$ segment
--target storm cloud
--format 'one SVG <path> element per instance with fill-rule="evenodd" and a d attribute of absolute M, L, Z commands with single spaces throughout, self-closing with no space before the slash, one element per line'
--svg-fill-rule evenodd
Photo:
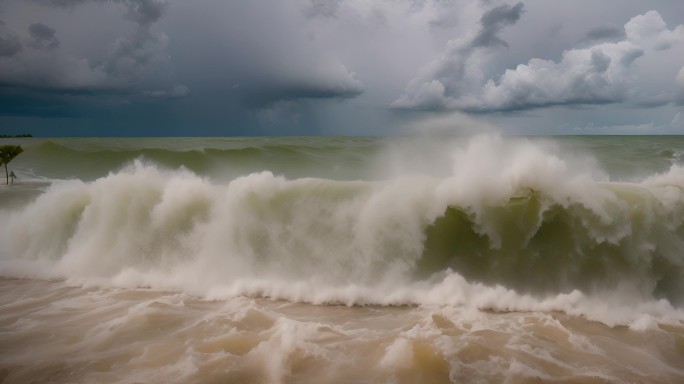
<path fill-rule="evenodd" d="M 167 52 L 168 38 L 165 34 L 153 30 L 152 24 L 160 18 L 166 6 L 165 2 L 150 0 L 36 0 L 36 3 L 59 8 L 73 8 L 88 3 L 116 3 L 125 5 L 126 11 L 122 16 L 135 22 L 138 26 L 126 35 L 115 38 L 111 43 L 108 56 L 99 62 L 93 62 L 86 58 L 80 58 L 61 48 L 57 30 L 41 22 L 31 24 L 24 34 L 25 45 L 18 42 L 21 31 L 8 31 L 3 33 L 9 42 L 4 50 L 10 58 L 0 61 L 0 85 L 18 87 L 43 88 L 51 92 L 58 90 L 70 92 L 87 90 L 97 92 L 133 92 L 140 93 L 170 89 L 177 86 L 171 78 Z M 17 44 L 25 49 L 17 48 Z"/>
<path fill-rule="evenodd" d="M 49 49 L 58 47 L 60 43 L 55 35 L 56 31 L 53 29 L 41 23 L 30 24 L 29 31 L 30 34 L 33 39 L 32 46 L 36 48 Z"/>
<path fill-rule="evenodd" d="M 649 94 L 638 87 L 639 70 L 634 63 L 644 55 L 654 55 L 675 45 L 684 45 L 684 24 L 669 30 L 660 13 L 654 10 L 634 17 L 624 25 L 623 39 L 616 42 L 597 43 L 588 47 L 564 50 L 559 61 L 536 58 L 505 71 L 500 77 L 487 79 L 475 73 L 484 63 L 484 58 L 470 47 L 502 45 L 495 34 L 484 40 L 481 36 L 489 36 L 485 22 L 488 15 L 500 15 L 492 19 L 504 21 L 491 30 L 499 32 L 503 25 L 510 25 L 519 19 L 519 12 L 513 12 L 516 7 L 510 7 L 501 12 L 499 7 L 485 13 L 482 19 L 482 29 L 477 38 L 463 48 L 449 49 L 445 55 L 410 82 L 404 94 L 391 105 L 398 108 L 459 110 L 478 113 L 522 110 L 560 105 L 597 105 L 611 103 L 630 102 L 644 106 L 665 104 L 674 100 L 675 96 Z M 606 37 L 607 33 L 599 34 L 594 33 L 594 37 Z M 477 44 L 481 41 L 490 42 L 495 44 Z M 617 33 L 610 33 L 611 37 L 616 37 Z"/>
<path fill-rule="evenodd" d="M 318 17 L 334 18 L 338 1 L 318 1 L 293 8 L 292 3 L 276 2 L 216 2 L 217 14 L 205 19 L 206 24 L 193 31 L 193 38 L 202 41 L 203 46 L 182 47 L 182 55 L 197 58 L 192 64 L 213 72 L 216 67 L 222 68 L 220 75 L 208 81 L 201 71 L 189 74 L 203 82 L 205 88 L 232 99 L 248 108 L 266 108 L 275 102 L 306 99 L 346 99 L 356 97 L 364 92 L 364 85 L 327 42 L 320 40 Z M 187 4 L 182 7 L 191 16 L 197 11 L 195 5 Z M 230 17 L 230 24 L 226 31 L 219 27 L 225 17 Z"/>
<path fill-rule="evenodd" d="M 473 88 L 477 87 L 481 76 L 480 61 L 484 60 L 487 51 L 498 46 L 507 47 L 507 43 L 498 36 L 505 27 L 515 24 L 520 18 L 524 9 L 523 3 L 518 3 L 514 6 L 502 5 L 486 11 L 480 18 L 479 27 L 475 33 L 460 39 L 448 41 L 446 52 L 427 66 L 423 68 L 417 77 L 410 81 L 403 95 L 391 104 L 394 108 L 435 110 L 450 109 L 457 109 L 454 95 L 466 94 Z"/>
<path fill-rule="evenodd" d="M 19 39 L 16 33 L 7 27 L 4 22 L 0 21 L 0 57 L 8 57 L 12 56 L 21 50 L 22 44 Z"/>
<path fill-rule="evenodd" d="M 503 5 L 499 6 L 488 11 L 481 17 L 481 29 L 477 35 L 473 40 L 471 44 L 472 47 L 489 47 L 499 45 L 508 47 L 507 43 L 497 36 L 504 27 L 515 24 L 521 17 L 523 10 L 523 3 L 519 2 L 515 6 Z"/>
<path fill-rule="evenodd" d="M 88 3 L 117 3 L 125 5 L 127 8 L 126 17 L 142 26 L 148 26 L 160 19 L 164 11 L 168 4 L 165 0 L 32 0 L 36 2 L 57 7 L 71 8 Z"/>
<path fill-rule="evenodd" d="M 653 127 L 654 132 L 684 131 L 680 110 L 684 102 L 684 25 L 676 16 L 684 13 L 684 2 L 623 0 L 552 2 L 545 0 L 257 0 L 251 1 L 196 0 L 0 0 L 0 126 L 25 132 L 46 132 L 52 127 L 79 126 L 79 131 L 63 128 L 63 134 L 92 130 L 92 135 L 147 134 L 229 135 L 280 134 L 385 134 L 402 131 L 406 121 L 450 121 L 446 116 L 470 114 L 487 125 L 502 125 L 512 132 L 553 133 L 584 132 L 596 127 L 626 131 L 628 126 Z"/>
<path fill-rule="evenodd" d="M 621 40 L 625 38 L 625 33 L 624 28 L 620 28 L 609 26 L 603 26 L 594 28 L 587 32 L 585 36 L 582 41 L 588 42 L 603 41 L 608 40 L 613 41 L 617 41 Z"/>

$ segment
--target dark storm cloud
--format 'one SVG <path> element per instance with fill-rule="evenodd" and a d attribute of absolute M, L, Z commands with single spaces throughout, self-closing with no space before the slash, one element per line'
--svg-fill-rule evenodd
<path fill-rule="evenodd" d="M 19 38 L 16 34 L 6 26 L 4 22 L 0 21 L 0 57 L 7 57 L 12 56 L 18 52 L 22 49 L 22 44 Z"/>
<path fill-rule="evenodd" d="M 186 86 L 176 83 L 173 79 L 169 56 L 167 52 L 168 38 L 164 33 L 157 32 L 151 27 L 162 15 L 167 5 L 165 1 L 145 0 L 34 0 L 39 4 L 60 8 L 72 8 L 87 3 L 113 3 L 126 5 L 126 12 L 122 16 L 135 22 L 137 26 L 133 31 L 110 42 L 110 47 L 108 56 L 93 62 L 86 58 L 77 57 L 62 49 L 56 30 L 42 23 L 33 23 L 28 28 L 28 36 L 25 48 L 19 52 L 21 45 L 20 38 L 0 24 L 0 52 L 5 56 L 14 56 L 0 62 L 0 84 L 15 87 L 26 87 L 36 90 L 42 88 L 47 92 L 58 90 L 69 92 L 88 90 L 93 92 L 106 94 L 126 92 L 133 94 L 152 95 L 166 94 L 175 98 L 188 93 Z"/>
<path fill-rule="evenodd" d="M 480 20 L 481 28 L 478 34 L 471 43 L 472 47 L 488 47 L 498 45 L 508 47 L 507 43 L 498 37 L 503 28 L 514 24 L 519 20 L 523 12 L 524 5 L 521 1 L 514 6 L 504 5 L 489 10 L 485 13 Z"/>
<path fill-rule="evenodd" d="M 34 90 L 26 87 L 22 88 L 0 86 L 0 115 L 9 116 L 28 116 L 44 118 L 56 118 L 73 117 L 83 108 L 74 108 L 74 105 L 86 103 L 91 99 L 87 93 L 72 93 L 70 94 L 45 92 L 44 90 Z"/>
<path fill-rule="evenodd" d="M 348 15 L 351 11 L 346 8 L 342 15 L 335 15 L 343 1 L 316 0 L 296 2 L 218 2 L 214 14 L 209 15 L 199 12 L 191 5 L 174 4 L 175 10 L 191 17 L 204 17 L 202 24 L 181 37 L 184 41 L 177 54 L 187 61 L 185 67 L 191 69 L 187 74 L 197 85 L 193 87 L 239 104 L 247 110 L 269 108 L 272 103 L 311 99 L 349 99 L 364 93 L 364 86 L 352 70 L 345 65 L 342 57 L 327 40 L 326 34 L 341 22 L 338 18 Z M 201 39 L 202 45 L 195 44 L 196 39 Z"/>
<path fill-rule="evenodd" d="M 264 108 L 273 103 L 284 101 L 292 101 L 306 99 L 347 99 L 356 97 L 364 92 L 364 86 L 344 65 L 335 61 L 326 61 L 307 63 L 302 63 L 301 68 L 297 68 L 296 63 L 286 64 L 284 59 L 283 66 L 278 72 L 268 67 L 258 69 L 254 77 L 248 77 L 244 83 L 236 84 L 230 90 L 239 97 L 249 108 Z"/>
<path fill-rule="evenodd" d="M 309 6 L 305 9 L 305 13 L 307 17 L 321 17 L 325 18 L 336 17 L 340 3 L 344 0 L 310 0 Z"/>
<path fill-rule="evenodd" d="M 264 73 L 264 78 L 255 78 L 245 77 L 243 82 L 237 83 L 222 92 L 229 93 L 244 106 L 251 109 L 269 108 L 273 103 L 311 99 L 352 99 L 364 93 L 364 85 L 355 78 L 353 73 L 349 73 L 341 64 L 338 71 L 327 71 L 323 70 L 316 74 L 312 74 L 308 77 L 304 77 L 301 73 L 293 72 L 288 75 L 294 76 L 289 79 L 278 77 L 268 73 Z M 311 68 L 315 70 L 319 70 L 324 68 Z"/>
<path fill-rule="evenodd" d="M 108 47 L 104 56 L 95 60 L 77 56 L 66 50 L 58 38 L 59 30 L 39 22 L 31 24 L 23 34 L 15 33 L 0 25 L 0 115 L 8 119 L 57 119 L 56 125 L 68 120 L 89 121 L 86 125 L 115 127 L 118 121 L 126 121 L 131 128 L 138 119 L 147 119 L 163 110 L 162 106 L 168 106 L 190 93 L 188 87 L 175 81 L 167 50 L 168 38 L 166 34 L 156 31 L 154 25 L 162 16 L 166 8 L 166 2 L 145 0 L 38 0 L 36 2 L 51 8 L 73 8 L 86 3 L 121 4 L 125 6 L 123 12 L 115 7 L 106 9 L 120 11 L 109 16 L 134 21 L 135 27 L 127 26 L 129 32 L 102 43 Z M 97 122 L 104 118 L 104 125 Z M 57 29 L 68 27 L 62 24 Z"/>
<path fill-rule="evenodd" d="M 75 7 L 87 3 L 117 3 L 124 4 L 127 8 L 127 12 L 126 17 L 141 25 L 149 25 L 160 19 L 167 6 L 166 0 L 33 0 L 39 3 L 47 4 L 58 7 Z"/>
<path fill-rule="evenodd" d="M 594 28 L 587 32 L 585 37 L 581 40 L 585 42 L 602 41 L 618 41 L 624 39 L 626 35 L 625 34 L 624 28 L 619 28 L 611 26 L 600 27 Z"/>
<path fill-rule="evenodd" d="M 146 80 L 164 74 L 168 69 L 166 49 L 169 40 L 166 35 L 154 32 L 146 28 L 142 28 L 127 36 L 118 38 L 113 45 L 110 55 L 101 68 L 112 81 L 113 85 L 120 86 L 126 86 L 140 84 Z"/>
<path fill-rule="evenodd" d="M 24 87 L 35 89 L 43 88 L 47 90 L 62 89 L 81 89 L 89 87 L 96 83 L 99 76 L 90 67 L 87 62 L 64 54 L 58 49 L 59 43 L 57 39 L 55 30 L 40 23 L 35 23 L 29 26 L 23 37 L 16 32 L 11 30 L 4 24 L 0 22 L 0 39 L 6 42 L 0 56 L 0 85 L 5 93 Z M 26 45 L 21 43 L 22 38 L 27 41 Z"/>
<path fill-rule="evenodd" d="M 124 2 L 128 7 L 128 11 L 127 16 L 134 21 L 141 25 L 149 25 L 155 22 L 161 18 L 167 5 L 165 1 L 147 0 L 129 0 Z"/>
<path fill-rule="evenodd" d="M 391 132 L 398 116 L 443 115 L 444 109 L 477 113 L 481 118 L 522 120 L 527 116 L 546 116 L 543 124 L 531 118 L 523 122 L 553 127 L 554 120 L 592 109 L 614 115 L 631 108 L 675 108 L 684 102 L 684 76 L 675 76 L 684 63 L 684 26 L 677 27 L 684 2 L 623 0 L 552 2 L 545 0 L 204 0 L 0 0 L 1 17 L 7 24 L 0 23 L 0 124 L 21 119 L 72 121 L 85 119 L 115 135 L 117 125 L 126 126 L 128 132 L 150 126 L 187 133 L 280 134 Z M 536 109 L 534 114 L 513 112 Z"/>
<path fill-rule="evenodd" d="M 175 38 L 191 35 L 187 45 L 182 43 L 173 56 L 189 58 L 185 80 L 198 86 L 206 96 L 183 103 L 198 111 L 205 109 L 203 105 L 217 105 L 223 103 L 220 113 L 212 112 L 226 121 L 226 110 L 230 119 L 240 119 L 241 114 L 248 116 L 271 108 L 275 105 L 330 99 L 349 99 L 364 93 L 363 84 L 342 63 L 336 56 L 320 50 L 326 44 L 316 42 L 313 34 L 302 34 L 301 29 L 310 18 L 335 18 L 337 1 L 312 1 L 313 13 L 307 15 L 301 3 L 261 2 L 217 2 L 213 4 L 215 19 L 207 16 L 206 9 L 199 10 L 205 23 L 192 23 L 183 34 L 176 34 Z M 122 113 L 144 115 L 139 108 L 125 107 L 124 101 L 133 104 L 177 105 L 178 100 L 191 93 L 189 87 L 174 80 L 168 48 L 171 40 L 158 23 L 169 8 L 166 1 L 136 0 L 34 0 L 51 8 L 68 9 L 90 4 L 118 4 L 126 7 L 92 7 L 80 12 L 122 12 L 113 16 L 133 21 L 138 25 L 133 30 L 109 42 L 106 55 L 95 60 L 79 59 L 65 50 L 66 41 L 50 52 L 33 47 L 20 60 L 0 62 L 0 92 L 9 97 L 22 89 L 28 93 L 21 98 L 24 103 L 0 106 L 0 115 L 29 115 L 59 117 L 94 116 L 84 110 L 116 110 Z M 35 26 L 29 33 L 34 40 L 43 42 L 60 35 L 59 30 L 66 27 L 58 24 L 57 31 Z M 182 9 L 199 9 L 195 5 L 176 3 L 174 7 Z M 26 107 L 32 100 L 42 107 Z M 208 97 L 215 97 L 218 102 L 207 103 Z M 286 111 L 299 111 L 295 104 Z M 69 96 L 60 97 L 60 92 L 67 92 Z M 69 113 L 65 105 L 74 107 Z M 226 34 L 226 30 L 240 32 Z M 72 94 L 82 92 L 77 98 Z"/>
<path fill-rule="evenodd" d="M 246 106 L 254 108 L 262 108 L 267 107 L 276 102 L 301 100 L 304 99 L 346 99 L 353 98 L 363 93 L 363 86 L 359 83 L 356 85 L 344 85 L 337 87 L 332 85 L 320 84 L 293 84 L 289 86 L 277 87 L 271 86 L 260 89 L 256 89 L 252 92 L 245 92 L 243 99 Z"/>
<path fill-rule="evenodd" d="M 152 32 L 151 25 L 161 18 L 168 4 L 165 0 L 36 0 L 36 1 L 58 7 L 72 7 L 87 3 L 116 3 L 125 5 L 127 9 L 125 17 L 138 24 L 140 28 L 133 33 L 127 36 L 120 37 L 115 41 L 112 53 L 104 65 L 105 72 L 124 81 L 129 81 L 137 76 L 143 67 L 154 65 L 163 64 L 163 57 L 168 56 L 163 52 L 167 44 L 167 38 L 165 34 Z M 54 30 L 41 24 L 33 24 L 31 28 L 31 34 L 37 39 L 54 38 Z"/>
<path fill-rule="evenodd" d="M 56 48 L 60 44 L 59 40 L 55 37 L 56 32 L 55 29 L 49 27 L 41 23 L 37 23 L 30 25 L 29 30 L 30 34 L 34 40 L 31 46 L 38 48 Z"/>

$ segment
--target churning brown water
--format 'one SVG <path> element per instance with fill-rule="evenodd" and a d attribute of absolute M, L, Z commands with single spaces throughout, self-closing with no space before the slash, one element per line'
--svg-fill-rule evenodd
<path fill-rule="evenodd" d="M 62 282 L 2 279 L 0 284 L 0 377 L 4 383 L 52 382 L 101 383 L 137 382 L 142 383 L 285 383 L 362 382 L 429 383 L 499 383 L 559 382 L 566 383 L 675 383 L 684 381 L 684 325 L 652 325 L 641 331 L 622 326 L 614 327 L 561 313 L 527 312 L 501 313 L 434 306 L 362 306 L 314 305 L 265 299 L 240 297 L 228 300 L 207 301 L 183 294 L 137 289 L 94 289 L 71 287 Z"/>

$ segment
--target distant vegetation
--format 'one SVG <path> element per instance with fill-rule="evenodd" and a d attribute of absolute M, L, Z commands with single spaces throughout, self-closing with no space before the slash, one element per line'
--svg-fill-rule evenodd
<path fill-rule="evenodd" d="M 0 146 L 0 165 L 4 165 L 6 173 L 6 182 L 9 186 L 9 175 L 7 167 L 7 164 L 17 156 L 23 152 L 23 148 L 17 144 L 17 146 L 11 145 Z"/>
<path fill-rule="evenodd" d="M 0 138 L 17 138 L 34 137 L 30 134 L 21 134 L 17 135 L 0 135 Z"/>

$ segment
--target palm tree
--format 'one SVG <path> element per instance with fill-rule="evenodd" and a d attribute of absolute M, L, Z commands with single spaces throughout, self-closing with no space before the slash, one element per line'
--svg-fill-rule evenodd
<path fill-rule="evenodd" d="M 9 186 L 9 176 L 7 168 L 7 164 L 17 156 L 23 152 L 23 150 L 20 145 L 15 146 L 13 145 L 5 145 L 0 147 L 0 165 L 4 164 L 6 173 L 6 182 Z"/>

